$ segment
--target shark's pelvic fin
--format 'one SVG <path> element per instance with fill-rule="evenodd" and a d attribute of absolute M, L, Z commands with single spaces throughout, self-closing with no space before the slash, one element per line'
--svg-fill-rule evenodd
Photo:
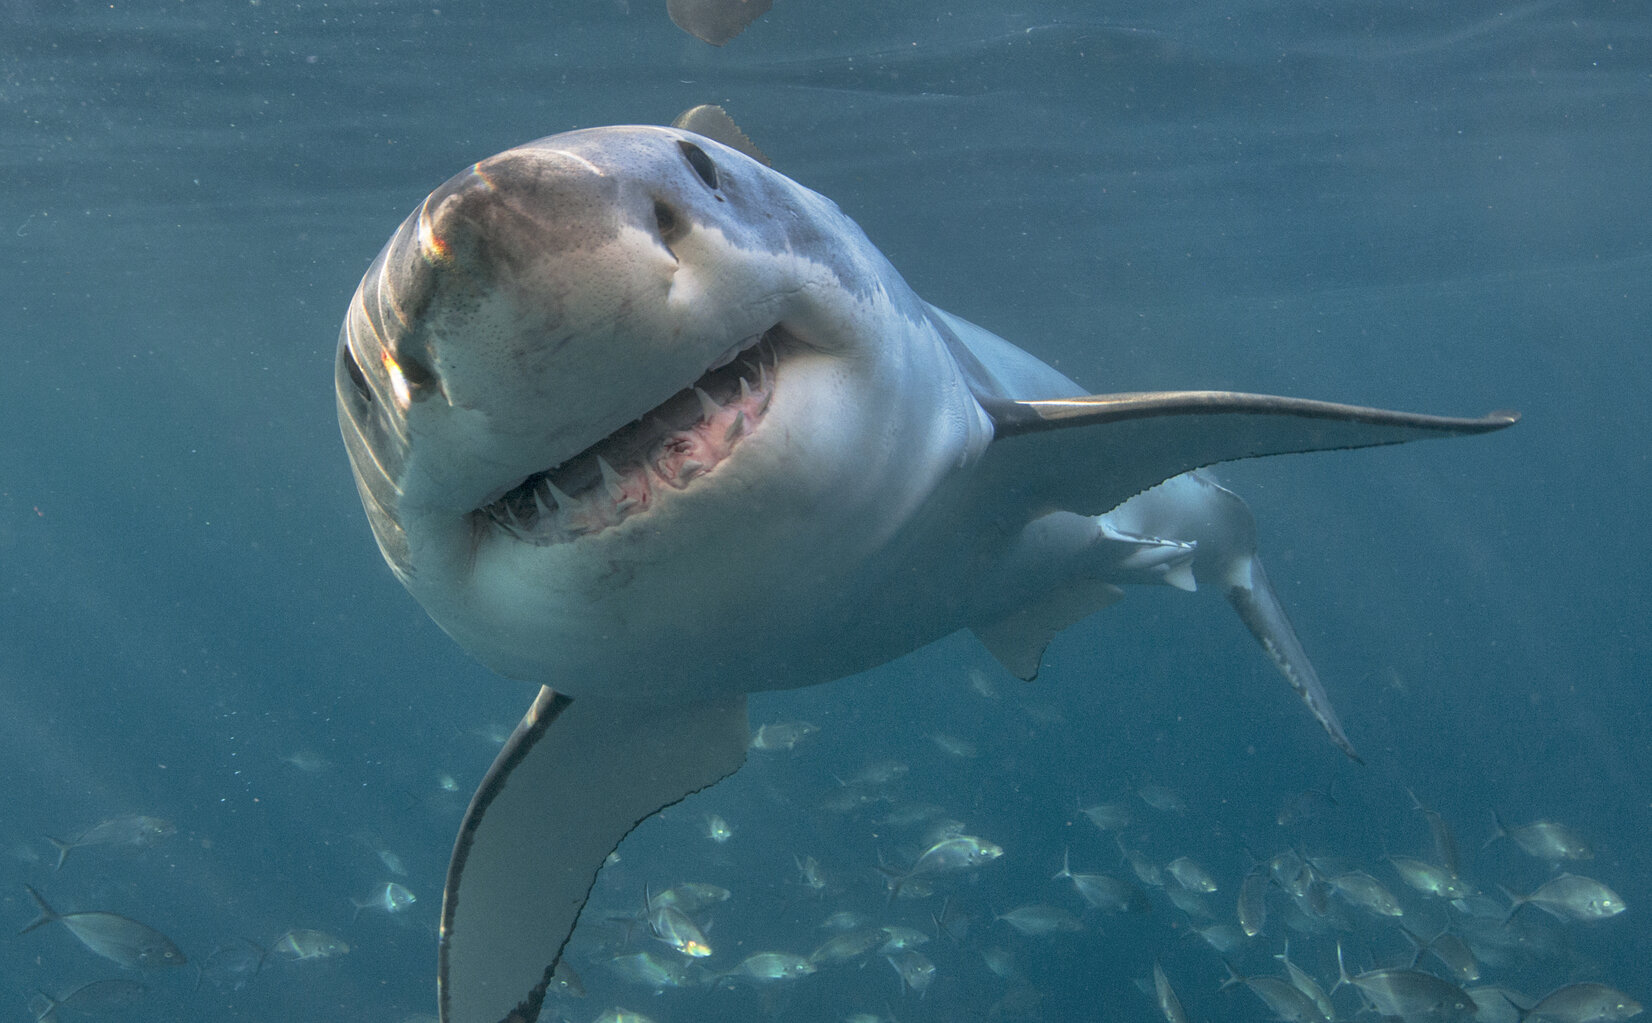
<path fill-rule="evenodd" d="M 439 1005 L 443 1023 L 525 1023 L 537 1019 L 552 974 L 602 864 L 625 835 L 654 812 L 733 773 L 743 763 L 749 738 L 745 696 L 715 702 L 662 706 L 584 698 L 574 701 L 545 687 L 500 752 L 467 811 L 451 861 L 444 893 L 438 974 Z"/>

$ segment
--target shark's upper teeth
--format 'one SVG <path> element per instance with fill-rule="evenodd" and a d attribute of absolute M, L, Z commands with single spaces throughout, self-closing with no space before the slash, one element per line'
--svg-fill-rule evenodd
<path fill-rule="evenodd" d="M 749 339 L 730 349 L 701 379 L 637 421 L 571 459 L 533 475 L 476 513 L 480 518 L 522 540 L 539 545 L 561 543 L 599 532 L 649 508 L 660 489 L 680 490 L 714 470 L 758 426 L 771 404 L 775 383 L 774 366 L 778 357 L 773 343 L 758 344 Z M 725 371 L 744 352 L 746 356 L 735 370 Z"/>

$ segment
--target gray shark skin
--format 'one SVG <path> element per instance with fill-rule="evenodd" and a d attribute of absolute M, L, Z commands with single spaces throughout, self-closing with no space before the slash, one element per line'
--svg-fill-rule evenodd
<path fill-rule="evenodd" d="M 552 136 L 481 161 L 437 189 L 402 225 L 364 276 L 342 328 L 335 377 L 340 423 L 370 525 L 391 570 L 443 629 L 491 670 L 543 687 L 475 795 L 456 844 L 444 896 L 438 970 L 440 1019 L 456 1023 L 533 1020 L 603 859 L 641 819 L 738 769 L 746 754 L 746 693 L 816 684 L 868 669 L 967 627 L 1013 670 L 1030 677 L 1049 637 L 1140 583 L 1218 586 L 1350 753 L 1257 561 L 1249 513 L 1235 496 L 1188 472 L 1227 459 L 1495 431 L 1517 417 L 1442 418 L 1279 397 L 1200 391 L 1093 395 L 1004 339 L 926 304 L 832 202 L 717 141 L 673 127 L 607 127 Z"/>

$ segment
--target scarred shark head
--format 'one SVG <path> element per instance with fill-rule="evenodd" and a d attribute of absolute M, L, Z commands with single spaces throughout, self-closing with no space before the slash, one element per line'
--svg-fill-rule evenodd
<path fill-rule="evenodd" d="M 684 130 L 634 127 L 570 132 L 484 159 L 436 190 L 398 230 L 364 277 L 341 331 L 335 379 L 340 420 L 368 517 L 390 567 L 440 624 L 490 668 L 579 695 L 583 685 L 610 696 L 658 695 L 661 656 L 705 675 L 679 683 L 692 695 L 730 672 L 755 670 L 774 653 L 741 646 L 757 618 L 796 638 L 795 672 L 828 644 L 808 611 L 812 595 L 892 535 L 944 475 L 991 433 L 909 288 L 836 205 L 734 150 Z M 804 685 L 844 672 L 835 662 L 783 681 Z M 889 323 L 909 325 L 911 337 L 890 338 Z M 765 688 L 748 677 L 733 688 Z"/>

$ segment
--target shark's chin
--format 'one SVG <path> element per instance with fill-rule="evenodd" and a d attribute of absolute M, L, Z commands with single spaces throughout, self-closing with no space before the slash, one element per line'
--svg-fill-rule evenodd
<path fill-rule="evenodd" d="M 537 546 L 571 543 L 648 513 L 659 503 L 710 475 L 762 424 L 773 402 L 780 363 L 789 349 L 802 344 L 781 325 L 732 345 L 702 376 L 632 422 L 575 455 L 524 478 L 496 499 L 471 512 L 473 528 L 481 534 L 500 534 Z"/>

